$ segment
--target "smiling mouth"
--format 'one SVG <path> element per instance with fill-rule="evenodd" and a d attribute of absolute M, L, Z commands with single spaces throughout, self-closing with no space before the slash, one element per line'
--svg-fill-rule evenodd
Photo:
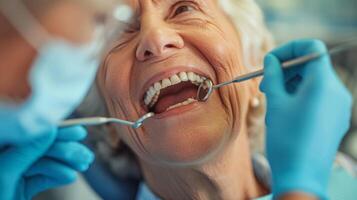
<path fill-rule="evenodd" d="M 199 85 L 207 78 L 192 72 L 181 72 L 171 76 L 154 83 L 147 91 L 144 96 L 143 100 L 147 111 L 152 112 L 159 114 L 197 102 L 196 98 Z"/>

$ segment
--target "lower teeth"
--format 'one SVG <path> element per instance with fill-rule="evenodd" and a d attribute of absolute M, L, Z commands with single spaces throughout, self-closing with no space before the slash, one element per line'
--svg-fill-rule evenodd
<path fill-rule="evenodd" d="M 197 101 L 198 100 L 192 99 L 194 98 L 190 98 L 185 101 L 174 105 L 173 105 L 166 109 L 166 111 L 173 109 L 178 107 L 187 105 Z"/>

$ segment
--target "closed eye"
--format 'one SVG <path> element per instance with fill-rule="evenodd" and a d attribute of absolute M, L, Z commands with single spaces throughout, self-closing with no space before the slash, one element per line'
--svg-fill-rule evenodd
<path fill-rule="evenodd" d="M 197 6 L 194 2 L 190 1 L 181 1 L 174 5 L 174 7 L 172 17 L 175 17 L 182 14 L 190 12 L 197 10 Z"/>
<path fill-rule="evenodd" d="M 135 32 L 139 31 L 140 27 L 141 26 L 136 23 L 129 23 L 127 24 L 126 24 L 123 30 L 124 30 L 124 33 L 129 34 L 135 33 Z"/>

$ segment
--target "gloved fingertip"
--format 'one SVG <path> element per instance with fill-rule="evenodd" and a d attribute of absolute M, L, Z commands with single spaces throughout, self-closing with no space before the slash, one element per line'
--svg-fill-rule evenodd
<path fill-rule="evenodd" d="M 95 159 L 95 157 L 94 153 L 90 151 L 90 154 L 88 156 L 88 163 L 92 163 Z"/>
<path fill-rule="evenodd" d="M 271 54 L 267 54 L 265 58 L 264 59 L 264 71 L 265 75 L 274 75 L 279 71 L 281 70 L 280 65 L 280 63 L 278 59 L 275 55 Z"/>
<path fill-rule="evenodd" d="M 264 93 L 265 93 L 266 88 L 265 87 L 264 80 L 262 80 L 259 86 L 259 90 Z"/>
<path fill-rule="evenodd" d="M 87 135 L 87 131 L 84 127 L 80 126 L 74 126 L 76 127 L 71 127 L 67 128 L 59 129 L 57 137 L 57 140 L 68 141 L 79 141 L 85 139 Z"/>
<path fill-rule="evenodd" d="M 277 57 L 272 54 L 269 54 L 265 57 L 264 62 L 264 77 L 261 83 L 259 89 L 267 95 L 272 92 L 276 93 L 284 91 L 284 75 L 281 67 L 280 62 Z"/>
<path fill-rule="evenodd" d="M 316 39 L 309 39 L 311 40 L 307 40 L 307 45 L 308 43 L 307 47 L 304 48 L 306 52 L 306 54 L 311 53 L 318 52 L 323 53 L 327 51 L 327 47 L 325 43 L 323 41 Z"/>
<path fill-rule="evenodd" d="M 76 154 L 78 154 L 77 165 L 76 169 L 80 170 L 81 171 L 86 170 L 90 164 L 94 162 L 95 157 L 94 153 L 89 150 L 84 150 L 86 151 L 81 151 Z"/>
<path fill-rule="evenodd" d="M 77 127 L 73 127 L 75 128 L 77 133 L 79 137 L 79 138 L 83 139 L 87 137 L 87 133 L 88 133 L 86 129 L 82 126 L 75 126 Z"/>
<path fill-rule="evenodd" d="M 88 170 L 92 163 L 88 163 L 90 164 L 82 165 L 81 165 L 79 170 L 80 172 L 84 172 Z"/>
<path fill-rule="evenodd" d="M 61 180 L 61 184 L 70 184 L 76 181 L 78 175 L 76 171 L 72 170 L 71 172 L 65 174 L 67 175 L 63 176 L 62 176 Z"/>
<path fill-rule="evenodd" d="M 87 161 L 87 162 L 81 164 L 78 168 L 79 171 L 82 172 L 86 171 L 90 167 L 93 162 L 95 158 L 94 155 L 90 157 L 89 157 Z"/>

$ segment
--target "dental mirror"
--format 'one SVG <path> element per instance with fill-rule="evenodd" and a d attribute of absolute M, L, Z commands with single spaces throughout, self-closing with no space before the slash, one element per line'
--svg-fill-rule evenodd
<path fill-rule="evenodd" d="M 214 86 L 212 80 L 207 79 L 203 82 L 200 85 L 197 92 L 197 100 L 203 102 L 207 101 L 214 89 L 218 89 L 219 88 L 233 83 L 237 83 L 249 80 L 264 75 L 264 69 L 259 69 L 261 70 L 254 71 L 237 77 L 232 80 L 215 85 Z M 282 68 L 285 70 L 305 63 L 312 60 L 316 59 L 324 55 L 333 55 L 343 51 L 351 48 L 357 45 L 357 39 L 355 38 L 353 39 L 345 42 L 332 48 L 328 51 L 326 52 L 318 52 L 310 54 L 300 57 L 287 61 L 282 64 Z"/>

